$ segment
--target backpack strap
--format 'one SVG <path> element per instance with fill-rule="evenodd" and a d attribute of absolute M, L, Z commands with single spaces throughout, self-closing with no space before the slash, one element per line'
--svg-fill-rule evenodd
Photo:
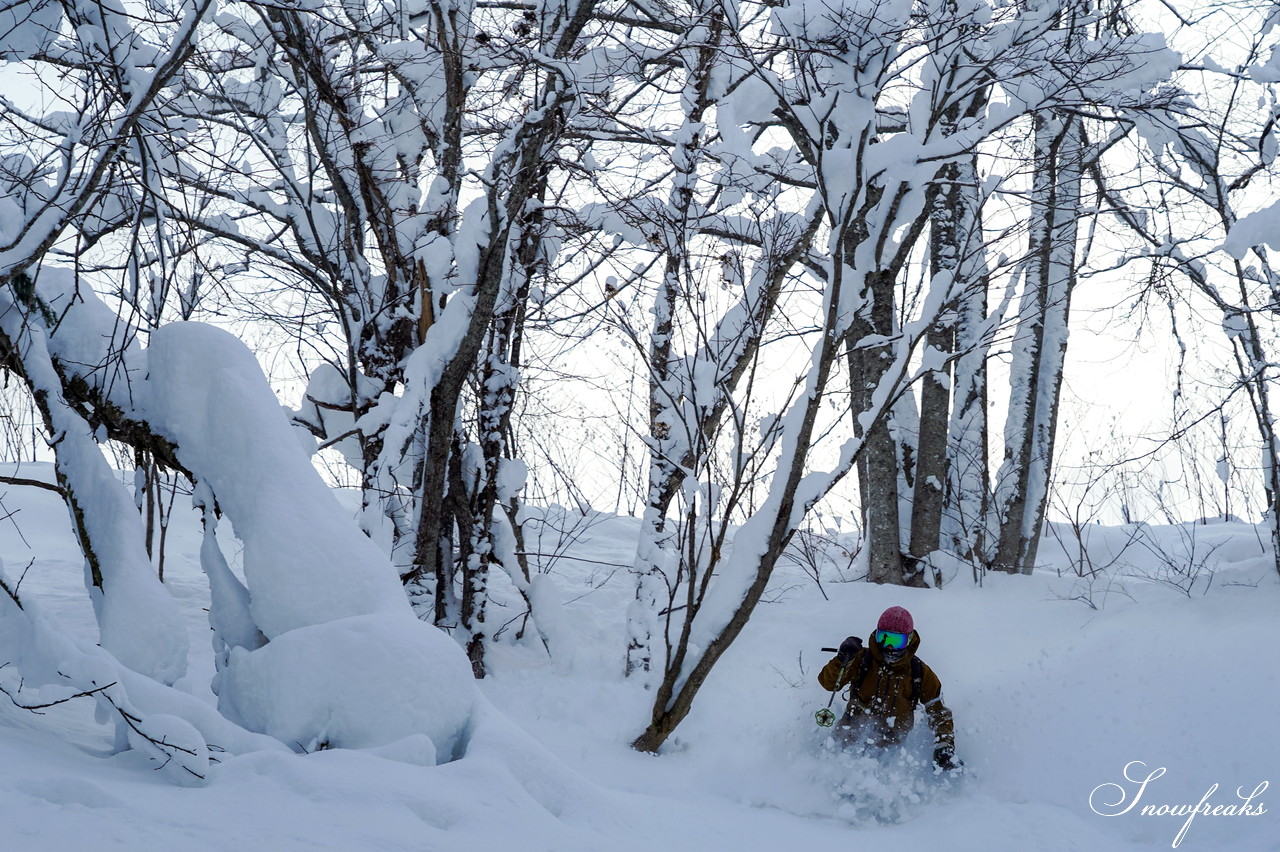
<path fill-rule="evenodd" d="M 911 660 L 911 667 L 912 679 L 910 697 L 911 704 L 913 708 L 919 704 L 922 688 L 922 684 L 924 668 L 922 661 L 917 657 L 913 656 Z"/>
<path fill-rule="evenodd" d="M 870 648 L 863 648 L 862 654 L 857 674 L 849 680 L 850 696 L 850 700 L 856 700 L 859 695 L 861 687 L 869 673 L 873 661 Z"/>

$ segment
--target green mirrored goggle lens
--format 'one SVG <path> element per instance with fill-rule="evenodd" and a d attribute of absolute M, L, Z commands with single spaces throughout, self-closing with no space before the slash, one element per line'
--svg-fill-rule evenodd
<path fill-rule="evenodd" d="M 896 650 L 905 648 L 909 641 L 910 637 L 910 633 L 901 633 L 882 630 L 877 630 L 875 636 L 876 642 L 886 648 Z"/>

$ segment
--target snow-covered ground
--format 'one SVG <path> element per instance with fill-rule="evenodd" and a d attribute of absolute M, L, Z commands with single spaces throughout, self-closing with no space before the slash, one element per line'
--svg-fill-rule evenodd
<path fill-rule="evenodd" d="M 1143 807 L 1238 806 L 1262 784 L 1280 780 L 1280 737 L 1274 724 L 1280 692 L 1280 585 L 1255 528 L 1241 524 L 1159 528 L 1136 540 L 1133 528 L 1088 527 L 1088 556 L 1105 570 L 1091 582 L 1078 578 L 1074 535 L 1046 539 L 1041 558 L 1049 565 L 1032 577 L 989 576 L 983 589 L 958 576 L 942 593 L 845 582 L 829 567 L 821 591 L 798 567 L 783 568 L 749 627 L 708 680 L 691 715 L 658 758 L 635 753 L 626 745 L 644 726 L 648 696 L 621 677 L 625 607 L 632 593 L 625 567 L 638 526 L 634 519 L 599 517 L 579 534 L 538 595 L 560 597 L 559 616 L 543 625 L 555 657 L 535 639 L 514 640 L 518 620 L 502 633 L 490 656 L 491 676 L 480 684 L 487 722 L 463 759 L 437 766 L 410 742 L 370 751 L 262 752 L 223 758 L 203 786 L 175 786 L 134 751 L 110 756 L 110 736 L 83 699 L 38 715 L 0 704 L 0 849 L 9 850 L 417 850 L 789 850 L 793 849 L 1100 850 L 1155 849 L 1280 850 L 1280 823 L 1270 785 L 1249 801 L 1250 815 L 1196 815 L 1181 837 L 1187 816 L 1140 814 Z M 869 634 L 880 611 L 894 603 L 911 609 L 923 640 L 920 654 L 941 676 L 968 774 L 957 781 L 937 779 L 923 769 L 929 743 L 915 734 L 902 755 L 881 764 L 831 753 L 812 713 L 828 701 L 814 680 L 829 647 L 850 633 Z M 81 564 L 58 496 L 32 487 L 0 488 L 0 555 L 11 578 L 26 572 L 20 591 L 59 626 L 87 645 L 97 640 Z M 192 650 L 188 675 L 177 686 L 212 702 L 207 586 L 199 565 L 200 540 L 194 515 L 171 529 L 165 578 L 188 621 Z M 48 479 L 49 469 L 26 464 L 18 475 Z M 489 622 L 499 625 L 519 611 L 494 607 Z"/>

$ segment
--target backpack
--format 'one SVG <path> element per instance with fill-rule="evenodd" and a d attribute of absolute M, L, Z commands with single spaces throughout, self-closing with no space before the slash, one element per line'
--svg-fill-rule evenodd
<path fill-rule="evenodd" d="M 913 710 L 919 703 L 922 688 L 923 670 L 923 663 L 917 656 L 911 656 L 911 687 L 909 695 L 910 704 Z M 871 668 L 872 660 L 870 649 L 864 649 L 857 674 L 849 683 L 851 700 L 860 694 L 860 689 Z"/>

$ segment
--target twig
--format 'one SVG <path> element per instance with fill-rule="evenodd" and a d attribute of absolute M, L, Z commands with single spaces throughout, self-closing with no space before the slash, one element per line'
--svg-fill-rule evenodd
<path fill-rule="evenodd" d="M 10 485 L 35 487 L 54 492 L 60 496 L 65 496 L 65 491 L 61 486 L 33 479 L 0 475 L 0 483 Z"/>
<path fill-rule="evenodd" d="M 532 556 L 541 558 L 560 559 L 566 559 L 588 563 L 618 568 L 629 568 L 633 566 L 626 564 L 603 561 L 589 559 L 562 554 L 555 554 L 526 551 L 521 551 L 516 553 L 517 556 Z"/>
<path fill-rule="evenodd" d="M 105 700 L 116 710 L 134 732 L 163 751 L 179 752 L 194 757 L 198 753 L 193 749 L 189 749 L 169 742 L 162 738 L 158 739 L 148 734 L 141 729 L 140 724 L 142 720 L 121 708 L 108 696 L 104 696 Z M 183 764 L 182 768 L 191 775 L 204 781 L 205 776 L 196 772 L 188 766 Z M 168 760 L 156 767 L 157 770 L 164 768 L 173 758 L 172 754 L 168 752 Z"/>
<path fill-rule="evenodd" d="M 14 705 L 20 708 L 41 715 L 45 715 L 41 711 L 50 707 L 69 702 L 75 699 L 90 696 L 115 686 L 117 682 L 113 682 L 107 685 L 84 691 L 53 701 L 41 704 L 28 705 L 22 703 L 4 687 L 0 685 L 0 691 L 8 697 Z"/>

